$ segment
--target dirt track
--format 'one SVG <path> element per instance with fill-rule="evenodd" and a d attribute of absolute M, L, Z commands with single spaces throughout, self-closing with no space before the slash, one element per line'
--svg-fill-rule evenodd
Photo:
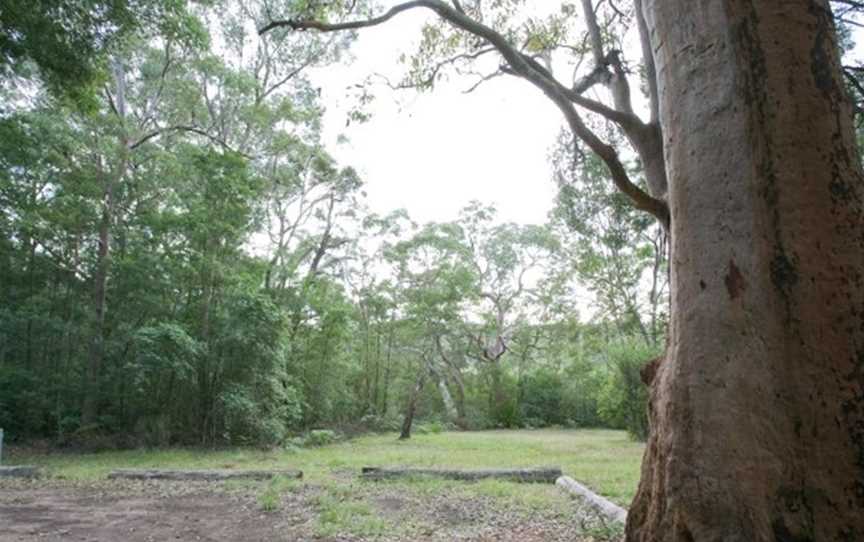
<path fill-rule="evenodd" d="M 0 481 L 0 542 L 61 541 L 140 542 L 177 540 L 190 541 L 357 541 L 370 539 L 394 541 L 435 541 L 454 540 L 527 542 L 591 540 L 579 537 L 577 522 L 569 518 L 520 516 L 496 508 L 494 501 L 454 501 L 446 495 L 424 497 L 420 502 L 416 497 L 396 492 L 386 486 L 368 486 L 362 498 L 380 515 L 399 524 L 420 516 L 427 527 L 409 534 L 365 538 L 349 534 L 323 536 L 316 533 L 317 515 L 315 500 L 316 488 L 307 487 L 284 495 L 277 511 L 263 512 L 253 492 L 229 490 L 204 483 L 128 483 L 102 482 L 85 484 L 56 481 Z"/>
<path fill-rule="evenodd" d="M 0 541 L 60 540 L 103 541 L 107 542 L 126 541 L 198 540 L 205 541 L 230 540 L 301 540 L 302 536 L 291 537 L 290 519 L 281 514 L 277 516 L 253 510 L 236 497 L 218 493 L 193 493 L 182 495 L 134 494 L 67 487 L 55 488 L 4 490 L 0 502 Z"/>

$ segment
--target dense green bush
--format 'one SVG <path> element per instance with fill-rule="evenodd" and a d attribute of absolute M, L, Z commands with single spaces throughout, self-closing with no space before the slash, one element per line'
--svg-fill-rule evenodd
<path fill-rule="evenodd" d="M 551 425 L 564 425 L 566 420 L 565 412 L 562 407 L 564 399 L 564 387 L 561 375 L 547 368 L 541 368 L 519 380 L 519 406 L 520 416 L 523 426 L 540 427 Z"/>
<path fill-rule="evenodd" d="M 413 432 L 417 434 L 436 434 L 456 429 L 452 424 L 449 424 L 437 419 L 432 419 L 428 420 L 424 420 L 414 426 Z"/>
<path fill-rule="evenodd" d="M 488 389 L 487 389 L 491 422 L 493 428 L 515 428 L 521 426 L 521 415 L 519 406 L 518 385 L 516 377 L 499 365 L 494 365 L 488 368 Z"/>
<path fill-rule="evenodd" d="M 323 446 L 337 442 L 340 439 L 339 434 L 331 430 L 311 430 L 303 439 L 303 443 L 305 446 L 312 447 Z"/>
<path fill-rule="evenodd" d="M 50 406 L 47 396 L 31 373 L 14 367 L 0 367 L 0 428 L 4 428 L 6 436 L 10 440 L 19 436 L 24 436 L 49 429 L 48 425 L 51 420 L 49 416 Z"/>
<path fill-rule="evenodd" d="M 578 427 L 598 427 L 604 425 L 598 411 L 598 398 L 602 384 L 606 378 L 607 369 L 605 365 L 581 360 L 577 360 L 565 369 L 563 377 L 562 406 L 562 411 L 565 418 L 564 425 Z"/>

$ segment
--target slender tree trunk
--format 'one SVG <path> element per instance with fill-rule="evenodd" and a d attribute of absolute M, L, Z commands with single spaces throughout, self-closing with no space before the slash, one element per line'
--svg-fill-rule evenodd
<path fill-rule="evenodd" d="M 382 399 L 381 414 L 386 417 L 389 406 L 389 391 L 391 379 L 392 357 L 392 353 L 394 341 L 394 332 L 392 328 L 393 324 L 392 319 L 388 327 L 389 327 L 385 365 L 384 378 L 384 382 L 382 392 Z"/>
<path fill-rule="evenodd" d="M 399 440 L 406 440 L 410 438 L 413 421 L 416 411 L 417 404 L 426 381 L 427 371 L 425 367 L 423 367 L 413 389 L 408 401 L 400 433 Z"/>
<path fill-rule="evenodd" d="M 99 381 L 101 376 L 104 357 L 104 340 L 106 289 L 110 252 L 110 228 L 113 211 L 113 180 L 107 180 L 105 189 L 98 235 L 99 239 L 96 268 L 93 279 L 93 315 L 91 339 L 86 381 L 86 389 L 82 409 L 82 425 L 89 425 L 95 423 L 98 412 Z"/>
<path fill-rule="evenodd" d="M 380 372 L 381 350 L 381 337 L 380 322 L 377 327 L 375 336 L 376 338 L 376 344 L 375 365 L 373 389 L 372 402 L 373 411 L 378 414 L 380 384 Z"/>
<path fill-rule="evenodd" d="M 864 191 L 848 101 L 840 78 L 838 52 L 828 1 L 644 0 L 644 14 L 652 42 L 660 92 L 660 116 L 665 136 L 671 213 L 671 317 L 668 349 L 651 380 L 651 429 L 638 492 L 628 516 L 628 541 L 864 541 L 864 223 L 861 216 Z"/>
<path fill-rule="evenodd" d="M 456 423 L 459 428 L 464 430 L 468 428 L 468 424 L 465 403 L 465 395 L 464 382 L 458 368 L 453 367 L 451 371 L 451 379 L 455 385 L 454 387 L 455 393 L 455 404 L 458 417 Z"/>
<path fill-rule="evenodd" d="M 215 399 L 215 392 L 212 384 L 214 369 L 213 365 L 214 353 L 211 341 L 211 319 L 216 277 L 215 273 L 217 244 L 209 235 L 203 245 L 203 267 L 201 271 L 202 293 L 199 309 L 200 343 L 203 347 L 202 352 L 198 360 L 197 374 L 198 394 L 198 422 L 200 433 L 200 440 L 201 444 L 207 444 L 211 432 L 210 428 L 214 422 L 213 417 L 213 406 Z"/>
<path fill-rule="evenodd" d="M 104 366 L 106 303 L 107 285 L 111 254 L 111 228 L 114 217 L 116 201 L 116 187 L 126 174 L 129 161 L 129 141 L 123 124 L 126 118 L 126 88 L 125 69 L 121 61 L 114 59 L 112 63 L 114 81 L 114 108 L 121 125 L 117 142 L 118 152 L 114 169 L 105 176 L 101 208 L 101 215 L 98 234 L 98 246 L 96 266 L 93 278 L 93 310 L 89 357 L 82 408 L 81 423 L 86 426 L 95 423 L 98 413 L 100 382 Z"/>
<path fill-rule="evenodd" d="M 36 239 L 28 238 L 26 242 L 28 246 L 28 262 L 27 266 L 28 272 L 28 294 L 27 299 L 28 303 L 32 303 L 36 293 L 35 267 L 36 245 Z M 26 346 L 25 365 L 28 370 L 32 370 L 33 364 L 32 356 L 33 346 L 33 330 L 34 316 L 30 315 L 27 320 L 26 331 Z"/>
<path fill-rule="evenodd" d="M 490 390 L 490 405 L 493 413 L 493 417 L 498 424 L 502 424 L 510 421 L 503 417 L 506 400 L 502 379 L 502 368 L 497 361 L 491 363 L 490 368 L 491 383 Z"/>
<path fill-rule="evenodd" d="M 458 425 L 460 422 L 460 416 L 455 402 L 449 388 L 445 374 L 437 369 L 433 371 L 433 377 L 435 378 L 436 384 L 439 390 L 448 420 L 450 422 Z"/>

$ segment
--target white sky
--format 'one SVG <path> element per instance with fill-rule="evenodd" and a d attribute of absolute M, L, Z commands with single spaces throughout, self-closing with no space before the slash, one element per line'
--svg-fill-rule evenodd
<path fill-rule="evenodd" d="M 420 94 L 412 90 L 394 91 L 382 83 L 374 88 L 375 102 L 367 109 L 373 116 L 369 122 L 346 126 L 346 112 L 353 102 L 349 88 L 375 73 L 385 74 L 394 84 L 406 70 L 397 63 L 400 52 L 411 52 L 426 14 L 420 12 L 405 14 L 382 26 L 360 32 L 358 40 L 352 45 L 353 61 L 316 71 L 312 77 L 315 84 L 322 86 L 322 102 L 328 106 L 324 121 L 326 145 L 342 166 L 354 166 L 365 180 L 369 206 L 381 214 L 404 207 L 414 221 L 421 222 L 454 220 L 459 210 L 474 199 L 497 205 L 499 220 L 523 223 L 544 223 L 557 190 L 551 178 L 548 156 L 564 119 L 549 100 L 528 84 L 511 77 L 498 78 L 482 85 L 471 94 L 463 94 L 473 81 L 462 78 L 438 85 L 434 91 Z M 348 143 L 337 144 L 340 133 L 348 138 Z"/>
<path fill-rule="evenodd" d="M 322 102 L 328 106 L 324 119 L 325 145 L 342 166 L 354 166 L 364 180 L 371 210 L 383 214 L 403 207 L 416 222 L 455 220 L 459 210 L 474 199 L 497 206 L 499 220 L 526 223 L 545 223 L 557 190 L 551 178 L 549 155 L 564 120 L 559 111 L 539 91 L 514 77 L 502 77 L 486 82 L 471 94 L 463 93 L 474 81 L 456 76 L 451 81 L 437 84 L 434 91 L 420 94 L 412 90 L 395 91 L 383 84 L 371 89 L 376 100 L 365 110 L 373 114 L 367 123 L 346 125 L 347 111 L 355 102 L 350 89 L 374 73 L 384 74 L 395 84 L 406 71 L 398 62 L 399 54 L 415 52 L 421 26 L 432 15 L 424 10 L 415 10 L 400 15 L 384 25 L 360 31 L 348 61 L 312 72 L 311 79 L 322 88 Z M 852 57 L 864 57 L 864 47 L 858 46 Z M 348 143 L 338 143 L 340 134 L 348 137 Z M 624 52 L 632 61 L 640 55 Z M 633 100 L 643 100 L 636 92 Z"/>

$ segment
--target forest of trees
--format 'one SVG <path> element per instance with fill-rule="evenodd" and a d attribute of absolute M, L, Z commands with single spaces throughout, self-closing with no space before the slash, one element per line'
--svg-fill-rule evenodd
<path fill-rule="evenodd" d="M 414 418 L 464 428 L 559 425 L 623 427 L 647 441 L 640 488 L 628 514 L 627 540 L 856 540 L 864 537 L 864 236 L 864 188 L 859 149 L 864 69 L 846 61 L 864 4 L 853 0 L 705 0 L 561 1 L 408 0 L 401 2 L 286 0 L 124 1 L 72 0 L 2 5 L 1 22 L 0 191 L 0 424 L 19 437 L 118 444 L 279 443 L 292 432 L 321 427 L 355 430 L 400 429 L 406 437 Z M 365 211 L 363 181 L 349 164 L 337 164 L 321 143 L 322 106 L 307 69 L 340 61 L 358 30 L 396 23 L 409 10 L 430 15 L 397 88 L 432 90 L 441 78 L 467 76 L 475 89 L 499 77 L 518 77 L 560 110 L 565 130 L 552 154 L 559 195 L 547 225 L 501 223 L 485 202 L 469 203 L 455 222 L 415 225 L 402 210 L 381 216 Z M 350 120 L 367 118 L 361 104 Z"/>
<path fill-rule="evenodd" d="M 470 203 L 456 222 L 417 225 L 402 210 L 378 217 L 364 205 L 363 181 L 349 165 L 335 163 L 321 144 L 321 104 L 303 69 L 336 61 L 347 42 L 305 33 L 252 42 L 264 5 L 228 2 L 173 15 L 175 23 L 135 29 L 118 37 L 105 59 L 101 83 L 90 94 L 56 92 L 30 60 L 17 63 L 4 86 L 0 138 L 2 237 L 0 248 L 0 424 L 13 439 L 49 438 L 63 445 L 110 446 L 189 444 L 280 444 L 289 435 L 318 427 L 349 431 L 401 429 L 407 416 L 450 428 L 605 426 L 629 429 L 639 439 L 646 435 L 645 393 L 637 375 L 642 363 L 660 353 L 666 317 L 664 233 L 649 217 L 639 215 L 609 185 L 597 159 L 572 163 L 566 151 L 557 154 L 555 171 L 562 193 L 548 225 L 503 224 L 489 205 Z"/>

